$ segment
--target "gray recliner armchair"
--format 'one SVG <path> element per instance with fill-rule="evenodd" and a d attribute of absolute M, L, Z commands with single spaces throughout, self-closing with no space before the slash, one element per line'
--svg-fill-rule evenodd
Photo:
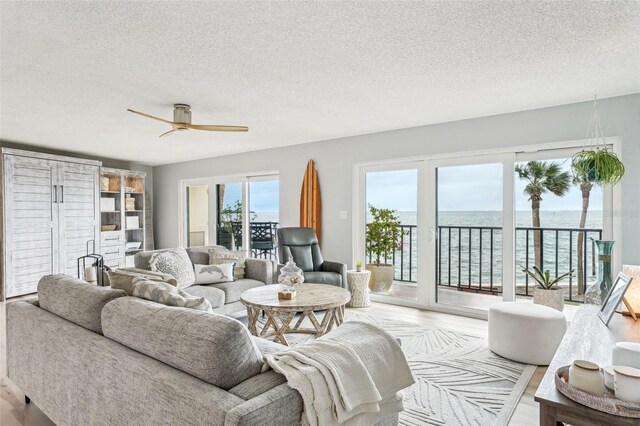
<path fill-rule="evenodd" d="M 305 278 L 305 282 L 313 283 L 334 285 L 342 287 L 346 287 L 346 274 L 347 268 L 346 264 L 338 262 L 327 261 L 323 259 L 316 234 L 313 228 L 292 227 L 279 228 L 277 232 L 279 247 L 279 262 L 278 271 L 291 258 L 303 272 Z"/>

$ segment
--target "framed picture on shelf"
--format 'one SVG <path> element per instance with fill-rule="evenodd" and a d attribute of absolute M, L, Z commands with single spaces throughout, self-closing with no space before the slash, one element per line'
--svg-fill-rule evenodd
<path fill-rule="evenodd" d="M 632 279 L 624 273 L 620 272 L 606 298 L 602 304 L 598 315 L 605 325 L 608 325 L 616 310 L 620 303 L 625 302 L 624 298 L 625 294 L 631 283 Z"/>

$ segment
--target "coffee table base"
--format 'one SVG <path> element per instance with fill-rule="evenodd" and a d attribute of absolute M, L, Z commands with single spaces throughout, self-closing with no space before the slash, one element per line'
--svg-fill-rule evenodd
<path fill-rule="evenodd" d="M 262 309 L 251 306 L 247 306 L 248 322 L 248 328 L 252 335 L 267 338 L 273 337 L 274 342 L 289 346 L 285 333 L 301 333 L 310 334 L 317 338 L 327 333 L 332 330 L 334 326 L 340 326 L 344 321 L 344 305 L 331 308 L 326 309 L 324 318 L 320 322 L 317 318 L 314 311 L 310 309 L 305 310 L 285 311 Z M 258 331 L 259 325 L 258 321 L 262 311 L 268 319 L 262 328 Z M 301 327 L 305 318 L 308 318 L 314 328 L 305 328 Z M 301 314 L 293 326 L 291 326 L 294 319 L 297 314 Z"/>

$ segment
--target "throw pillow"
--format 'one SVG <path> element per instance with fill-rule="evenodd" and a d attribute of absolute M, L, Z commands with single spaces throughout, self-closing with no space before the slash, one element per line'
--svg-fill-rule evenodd
<path fill-rule="evenodd" d="M 226 263 L 235 262 L 234 277 L 236 280 L 240 279 L 244 279 L 245 273 L 245 253 L 242 251 L 232 251 L 213 248 L 209 250 L 209 265 L 218 265 Z"/>
<path fill-rule="evenodd" d="M 133 296 L 133 280 L 136 278 L 145 278 L 152 281 L 158 281 L 165 282 L 174 286 L 176 282 L 174 278 L 166 279 L 162 276 L 158 275 L 148 274 L 141 273 L 123 270 L 112 270 L 107 272 L 108 277 L 111 289 L 123 289 L 128 296 Z"/>
<path fill-rule="evenodd" d="M 194 265 L 195 277 L 195 284 L 199 284 L 203 285 L 235 281 L 234 280 L 234 269 L 235 263 L 221 263 L 223 264 L 205 265 Z"/>
<path fill-rule="evenodd" d="M 149 263 L 151 271 L 160 272 L 171 275 L 176 279 L 177 287 L 181 289 L 193 285 L 195 281 L 193 266 L 187 253 L 184 248 L 177 248 L 155 253 L 151 256 Z"/>
<path fill-rule="evenodd" d="M 201 297 L 192 296 L 180 289 L 167 283 L 148 280 L 144 278 L 134 278 L 133 283 L 133 296 L 169 306 L 181 307 L 210 312 L 213 312 L 209 301 Z"/>

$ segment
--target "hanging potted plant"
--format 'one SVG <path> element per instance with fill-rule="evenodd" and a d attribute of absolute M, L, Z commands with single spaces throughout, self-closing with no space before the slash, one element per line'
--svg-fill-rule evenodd
<path fill-rule="evenodd" d="M 585 177 L 590 182 L 599 185 L 615 185 L 621 180 L 625 172 L 625 167 L 616 154 L 612 152 L 606 147 L 596 147 L 595 149 L 583 150 L 579 152 L 572 157 L 572 170 L 576 178 Z"/>
<path fill-rule="evenodd" d="M 393 253 L 399 248 L 401 240 L 402 233 L 400 229 L 400 222 L 394 211 L 389 209 L 380 209 L 370 205 L 369 207 L 372 221 L 367 224 L 366 235 L 366 250 L 368 258 L 373 262 L 366 265 L 366 269 L 371 271 L 371 277 L 369 283 L 370 291 L 377 293 L 389 294 L 392 285 L 395 273 L 395 265 L 388 263 L 388 259 L 393 258 Z"/>
<path fill-rule="evenodd" d="M 552 279 L 549 270 L 541 271 L 538 267 L 534 266 L 532 270 L 524 268 L 521 270 L 528 275 L 538 284 L 534 289 L 533 303 L 550 307 L 559 311 L 563 311 L 564 305 L 564 292 L 557 284 L 563 279 L 573 274 L 573 270 L 557 277 L 558 278 Z"/>
<path fill-rule="evenodd" d="M 572 158 L 571 166 L 576 181 L 587 181 L 601 186 L 617 184 L 622 178 L 625 172 L 625 168 L 623 164 L 616 154 L 609 149 L 606 144 L 597 108 L 597 99 L 595 98 L 585 140 L 583 150 L 575 154 Z"/>

